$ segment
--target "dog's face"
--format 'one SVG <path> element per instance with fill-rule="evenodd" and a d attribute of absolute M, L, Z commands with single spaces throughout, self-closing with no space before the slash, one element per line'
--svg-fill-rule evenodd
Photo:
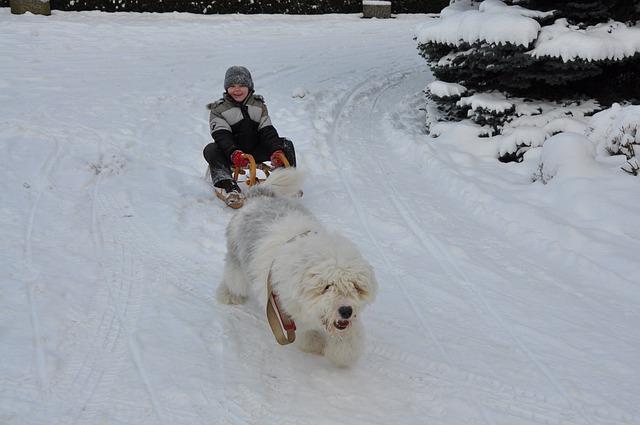
<path fill-rule="evenodd" d="M 349 329 L 353 322 L 357 319 L 364 306 L 373 301 L 377 287 L 373 272 L 366 263 L 360 264 L 350 264 L 349 267 L 326 266 L 311 268 L 306 275 L 303 293 L 305 304 L 308 308 L 305 314 L 322 325 L 328 333 L 339 334 Z"/>

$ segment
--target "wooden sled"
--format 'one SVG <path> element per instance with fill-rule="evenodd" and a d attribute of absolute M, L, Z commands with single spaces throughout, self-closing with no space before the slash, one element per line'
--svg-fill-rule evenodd
<path fill-rule="evenodd" d="M 239 185 L 244 184 L 249 187 L 260 183 L 268 178 L 270 174 L 274 169 L 269 165 L 265 163 L 257 163 L 252 155 L 244 153 L 244 157 L 250 162 L 248 166 L 244 168 L 240 167 L 234 167 L 232 177 Z M 244 195 L 233 193 L 226 195 L 220 191 L 216 190 L 215 192 L 216 196 L 228 206 L 234 209 L 237 209 L 242 207 L 244 203 Z M 280 154 L 280 158 L 285 168 L 290 166 L 289 162 L 284 154 Z M 258 169 L 262 172 L 262 176 L 258 177 Z"/>

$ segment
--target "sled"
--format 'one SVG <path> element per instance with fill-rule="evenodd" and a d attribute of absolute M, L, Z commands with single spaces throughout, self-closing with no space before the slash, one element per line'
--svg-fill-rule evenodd
<path fill-rule="evenodd" d="M 252 155 L 244 153 L 244 157 L 249 161 L 248 167 L 244 168 L 238 167 L 234 167 L 233 174 L 233 179 L 238 183 L 244 183 L 249 187 L 259 183 L 269 178 L 270 172 L 275 169 L 265 163 L 257 163 Z M 279 156 L 285 168 L 290 166 L 289 162 L 284 154 L 280 154 Z M 261 170 L 261 175 L 258 175 L 258 170 Z M 242 176 L 246 177 L 243 179 L 240 177 Z"/>
<path fill-rule="evenodd" d="M 245 168 L 234 166 L 232 177 L 239 184 L 244 184 L 249 187 L 253 186 L 267 179 L 274 168 L 265 163 L 257 163 L 252 155 L 246 153 L 242 155 L 249 161 L 249 165 Z M 237 209 L 242 207 L 244 203 L 244 197 L 240 194 L 233 193 L 226 195 L 220 191 L 216 190 L 215 192 L 216 196 L 228 206 L 234 209 Z M 290 166 L 289 162 L 284 154 L 280 154 L 280 158 L 285 168 Z"/>

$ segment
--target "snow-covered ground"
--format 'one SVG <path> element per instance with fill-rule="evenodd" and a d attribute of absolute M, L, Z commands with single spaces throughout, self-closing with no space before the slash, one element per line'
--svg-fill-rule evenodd
<path fill-rule="evenodd" d="M 50 16 L 13 16 L 3 7 L 0 11 L 0 225 L 4 247 L 0 259 L 0 423 L 9 425 L 186 424 L 491 424 L 631 425 L 640 423 L 640 212 L 638 179 L 619 170 L 619 164 L 599 162 L 585 170 L 554 161 L 556 175 L 547 184 L 532 181 L 540 148 L 521 164 L 500 164 L 495 142 L 475 137 L 475 130 L 460 124 L 436 140 L 424 134 L 423 88 L 434 80 L 416 49 L 413 30 L 429 17 L 405 14 L 390 20 L 362 20 L 357 15 L 299 16 L 201 16 L 177 14 L 54 13 Z M 300 166 L 308 173 L 303 201 L 328 226 L 350 237 L 374 266 L 381 286 L 379 297 L 363 317 L 369 339 L 364 358 L 352 369 L 335 369 L 324 358 L 277 345 L 260 311 L 251 306 L 218 306 L 213 295 L 223 267 L 225 225 L 233 213 L 216 200 L 206 179 L 202 149 L 210 139 L 205 104 L 220 97 L 224 72 L 229 65 L 245 65 L 252 71 L 258 93 L 265 95 L 276 128 L 296 143 Z"/>

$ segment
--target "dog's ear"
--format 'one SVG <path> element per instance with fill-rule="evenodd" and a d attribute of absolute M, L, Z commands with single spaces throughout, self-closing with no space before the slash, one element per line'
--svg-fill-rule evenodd
<path fill-rule="evenodd" d="M 360 284 L 357 282 L 352 282 L 352 284 L 357 293 L 361 298 L 365 298 L 365 299 L 369 297 L 369 291 L 367 286 L 365 285 Z"/>
<path fill-rule="evenodd" d="M 360 297 L 368 303 L 373 302 L 376 296 L 378 285 L 377 281 L 372 270 L 367 279 L 357 282 L 353 282 L 354 286 Z"/>
<path fill-rule="evenodd" d="M 326 285 L 321 281 L 320 273 L 313 271 L 307 271 L 304 275 L 304 284 L 299 286 L 305 291 L 314 296 L 318 296 L 324 294 L 324 289 Z"/>

